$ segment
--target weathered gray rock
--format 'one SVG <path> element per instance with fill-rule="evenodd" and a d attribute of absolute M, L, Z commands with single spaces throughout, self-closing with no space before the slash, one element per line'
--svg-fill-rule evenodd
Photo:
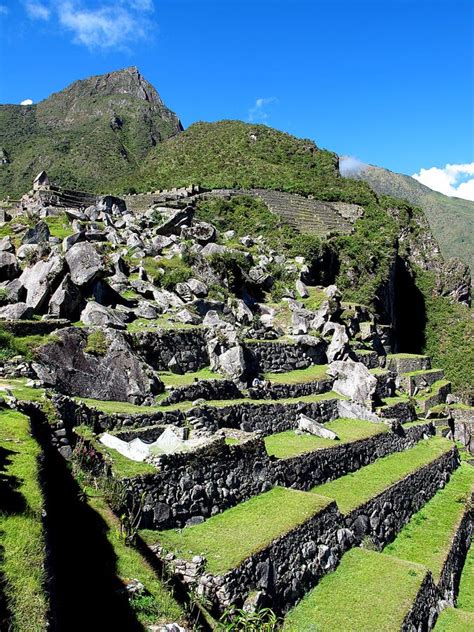
<path fill-rule="evenodd" d="M 192 239 L 202 245 L 205 245 L 216 240 L 217 234 L 216 228 L 211 224 L 201 221 L 197 222 L 194 222 L 191 226 L 182 228 L 181 233 L 181 237 L 184 239 Z"/>
<path fill-rule="evenodd" d="M 340 360 L 348 357 L 349 349 L 349 339 L 344 326 L 340 324 L 330 322 L 325 325 L 322 332 L 324 336 L 332 330 L 333 332 L 332 338 L 327 350 L 327 354 L 328 362 L 330 363 L 336 360 Z"/>
<path fill-rule="evenodd" d="M 22 240 L 22 244 L 36 244 L 45 243 L 49 241 L 50 237 L 50 231 L 48 225 L 45 221 L 42 220 L 35 225 L 35 226 L 28 229 L 25 233 Z"/>
<path fill-rule="evenodd" d="M 297 427 L 299 430 L 322 438 L 334 440 L 338 440 L 339 439 L 338 435 L 313 419 L 301 413 L 298 418 Z"/>
<path fill-rule="evenodd" d="M 183 209 L 172 209 L 165 207 L 158 207 L 156 210 L 161 213 L 164 219 L 162 223 L 155 229 L 157 234 L 162 235 L 180 235 L 182 228 L 190 225 L 194 214 L 194 209 L 190 206 Z"/>
<path fill-rule="evenodd" d="M 18 277 L 8 282 L 1 283 L 1 287 L 5 290 L 6 295 L 3 301 L 5 303 L 16 303 L 23 302 L 26 297 L 26 290 Z"/>
<path fill-rule="evenodd" d="M 158 312 L 154 306 L 150 303 L 146 301 L 140 301 L 138 305 L 135 309 L 135 313 L 138 317 L 147 319 L 152 320 L 157 318 Z"/>
<path fill-rule="evenodd" d="M 3 252 L 13 252 L 14 248 L 13 244 L 9 235 L 8 235 L 0 239 L 0 251 Z"/>
<path fill-rule="evenodd" d="M 218 357 L 218 366 L 220 371 L 232 379 L 240 380 L 244 379 L 247 369 L 243 350 L 241 346 L 233 346 Z"/>
<path fill-rule="evenodd" d="M 239 323 L 247 325 L 253 321 L 253 315 L 252 311 L 244 301 L 240 299 L 236 299 L 232 305 L 232 312 Z"/>
<path fill-rule="evenodd" d="M 176 320 L 183 323 L 195 325 L 200 323 L 200 318 L 186 309 L 181 309 L 176 315 Z"/>
<path fill-rule="evenodd" d="M 184 282 L 176 283 L 175 290 L 176 294 L 185 302 L 189 302 L 193 300 L 193 293 L 188 283 Z"/>
<path fill-rule="evenodd" d="M 160 254 L 166 248 L 172 245 L 174 242 L 173 238 L 165 235 L 158 235 L 152 239 L 152 250 L 154 254 Z"/>
<path fill-rule="evenodd" d="M 48 261 L 40 260 L 32 268 L 26 268 L 20 276 L 20 280 L 27 292 L 26 303 L 36 311 L 40 312 L 46 304 L 48 299 L 52 292 L 55 283 L 62 273 L 63 269 L 63 261 L 61 257 L 57 256 L 52 256 Z"/>
<path fill-rule="evenodd" d="M 79 288 L 73 283 L 69 274 L 67 274 L 61 282 L 51 298 L 49 304 L 48 313 L 56 318 L 65 318 L 71 320 L 75 320 L 78 316 L 83 299 Z"/>
<path fill-rule="evenodd" d="M 370 408 L 377 388 L 377 380 L 375 376 L 371 374 L 364 364 L 349 359 L 345 361 L 336 361 L 331 363 L 328 368 L 328 374 L 336 379 L 333 385 L 333 390 L 338 393 L 349 397 L 354 401 Z"/>
<path fill-rule="evenodd" d="M 102 259 L 97 252 L 93 245 L 87 242 L 80 242 L 72 246 L 65 256 L 68 265 L 70 270 L 72 282 L 79 286 L 82 286 L 92 281 L 102 274 L 105 270 L 105 266 Z"/>
<path fill-rule="evenodd" d="M 5 251 L 0 251 L 0 281 L 6 281 L 11 280 L 19 274 L 20 270 L 17 259 L 15 255 L 9 252 Z"/>
<path fill-rule="evenodd" d="M 297 280 L 296 283 L 296 290 L 298 294 L 301 298 L 305 298 L 309 297 L 309 292 L 307 287 L 301 280 Z"/>
<path fill-rule="evenodd" d="M 187 281 L 187 283 L 191 291 L 196 297 L 201 298 L 207 296 L 208 292 L 207 286 L 201 281 L 194 278 L 192 278 Z"/>
<path fill-rule="evenodd" d="M 95 353 L 93 348 L 86 352 L 90 340 L 88 331 L 80 328 L 59 329 L 56 336 L 60 341 L 48 343 L 38 350 L 37 359 L 34 368 L 38 376 L 46 385 L 66 394 L 103 400 L 126 401 L 138 404 L 148 404 L 153 402 L 153 396 L 164 389 L 163 384 L 138 358 L 134 353 L 125 334 L 111 329 L 103 330 L 106 349 Z"/>
<path fill-rule="evenodd" d="M 8 305 L 0 308 L 0 319 L 5 320 L 31 319 L 33 315 L 33 309 L 24 302 Z"/>
<path fill-rule="evenodd" d="M 80 316 L 80 320 L 86 325 L 94 326 L 113 327 L 117 329 L 125 329 L 125 324 L 121 317 L 112 309 L 99 304 L 93 301 L 89 301 Z"/>

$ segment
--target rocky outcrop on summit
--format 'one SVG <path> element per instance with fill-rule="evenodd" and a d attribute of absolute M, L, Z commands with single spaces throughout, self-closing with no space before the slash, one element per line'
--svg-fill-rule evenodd
<path fill-rule="evenodd" d="M 126 335 L 110 329 L 103 330 L 103 345 L 94 346 L 87 331 L 76 328 L 66 328 L 56 333 L 57 341 L 50 342 L 38 350 L 37 361 L 34 366 L 38 377 L 47 385 L 62 393 L 101 400 L 126 401 L 137 404 L 148 404 L 152 402 L 155 395 L 163 391 L 163 385 L 157 376 L 134 354 Z"/>

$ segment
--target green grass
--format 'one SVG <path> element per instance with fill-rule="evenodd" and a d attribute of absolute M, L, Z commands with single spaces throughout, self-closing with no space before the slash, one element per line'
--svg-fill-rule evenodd
<path fill-rule="evenodd" d="M 438 368 L 431 368 L 433 369 L 420 370 L 409 372 L 408 372 L 401 374 L 405 377 L 413 377 L 427 375 L 440 371 L 440 369 Z"/>
<path fill-rule="evenodd" d="M 26 505 L 17 509 L 3 509 L 0 514 L 0 531 L 2 538 L 3 556 L 0 560 L 0 572 L 5 580 L 5 593 L 9 609 L 12 614 L 11 629 L 21 631 L 41 632 L 46 629 L 48 605 L 44 589 L 45 573 L 45 543 L 42 524 L 43 499 L 39 481 L 39 464 L 40 448 L 30 434 L 29 419 L 20 413 L 2 410 L 0 414 L 0 448 L 7 451 L 6 461 L 2 475 L 3 503 L 6 499 L 6 491 L 4 486 L 17 482 L 17 486 L 13 493 Z"/>
<path fill-rule="evenodd" d="M 314 487 L 311 491 L 317 494 L 330 497 L 336 500 L 340 510 L 347 514 L 357 507 L 363 504 L 403 478 L 452 449 L 453 443 L 441 437 L 433 437 L 433 438 L 421 441 L 414 447 L 399 453 L 394 453 L 380 459 L 356 471 L 328 483 Z"/>
<path fill-rule="evenodd" d="M 277 487 L 270 491 L 255 497 L 209 519 L 201 524 L 183 529 L 175 529 L 162 532 L 150 531 L 143 531 L 142 535 L 148 543 L 160 543 L 166 550 L 175 552 L 180 557 L 188 559 L 195 555 L 203 555 L 208 561 L 207 570 L 214 574 L 222 574 L 231 569 L 236 567 L 251 555 L 265 549 L 272 541 L 296 528 L 324 509 L 330 502 L 329 498 L 324 498 L 304 492 Z"/>
<path fill-rule="evenodd" d="M 388 354 L 386 359 L 388 363 L 390 359 L 415 359 L 424 358 L 428 357 L 422 354 L 402 353 L 397 353 L 395 354 Z"/>
<path fill-rule="evenodd" d="M 312 365 L 305 369 L 299 369 L 283 373 L 265 373 L 264 375 L 265 379 L 274 383 L 289 384 L 294 384 L 305 383 L 319 380 L 327 377 L 326 370 L 327 372 L 327 365 Z"/>
<path fill-rule="evenodd" d="M 429 398 L 438 393 L 440 389 L 450 384 L 449 380 L 438 380 L 428 387 L 428 392 L 422 392 L 418 393 L 415 397 L 416 400 L 423 401 Z"/>
<path fill-rule="evenodd" d="M 386 556 L 380 553 L 356 548 L 346 553 L 336 571 L 325 576 L 315 588 L 287 615 L 282 630 L 286 632 L 391 632 L 399 630 L 414 601 L 427 572 L 421 566 Z"/>
<path fill-rule="evenodd" d="M 377 424 L 362 420 L 346 419 L 342 418 L 324 424 L 325 428 L 332 430 L 338 435 L 340 440 L 336 441 L 305 434 L 297 434 L 292 430 L 286 431 L 265 437 L 264 441 L 268 454 L 277 458 L 287 458 L 325 448 L 335 448 L 343 444 L 356 441 L 380 434 L 386 433 L 390 430 L 383 424 Z"/>
<path fill-rule="evenodd" d="M 411 519 L 398 535 L 395 541 L 385 548 L 385 553 L 398 558 L 422 564 L 432 571 L 435 582 L 439 581 L 440 574 L 451 545 L 451 541 L 474 489 L 474 468 L 464 462 L 452 475 L 448 484 L 441 490 L 418 512 Z"/>
<path fill-rule="evenodd" d="M 151 331 L 164 329 L 169 330 L 198 329 L 203 327 L 201 325 L 192 325 L 190 324 L 177 322 L 170 320 L 172 314 L 166 314 L 154 320 L 139 318 L 128 324 L 127 325 L 127 330 L 131 333 L 135 333 L 143 331 Z"/>
<path fill-rule="evenodd" d="M 157 576 L 155 571 L 134 547 L 126 546 L 123 538 L 120 534 L 120 524 L 100 494 L 91 487 L 87 487 L 87 500 L 90 507 L 101 516 L 107 526 L 106 531 L 106 536 L 116 555 L 116 571 L 118 576 L 125 581 L 132 579 L 136 579 L 142 583 L 149 594 L 146 612 L 137 608 L 135 610 L 138 619 L 142 625 L 164 623 L 172 621 L 184 621 L 185 614 L 182 608 L 176 601 L 167 587 Z"/>
<path fill-rule="evenodd" d="M 457 605 L 460 608 L 474 613 L 474 541 L 470 547 L 463 570 L 460 584 Z"/>
<path fill-rule="evenodd" d="M 209 367 L 205 367 L 202 369 L 195 372 L 182 374 L 182 375 L 169 372 L 160 372 L 159 376 L 165 385 L 174 387 L 185 386 L 192 384 L 197 381 L 204 380 L 219 379 L 223 379 L 223 375 L 212 371 Z"/>
<path fill-rule="evenodd" d="M 24 378 L 7 379 L 0 380 L 0 396 L 5 388 L 10 389 L 16 398 L 21 401 L 33 401 L 37 402 L 42 401 L 45 391 L 43 388 L 34 388 L 25 386 L 28 379 Z"/>
<path fill-rule="evenodd" d="M 324 301 L 328 300 L 327 295 L 321 287 L 307 287 L 309 295 L 306 299 L 300 299 L 306 309 L 313 311 L 315 311 L 319 309 Z"/>
<path fill-rule="evenodd" d="M 74 232 L 71 223 L 69 219 L 65 213 L 58 216 L 49 216 L 44 219 L 48 226 L 50 230 L 51 236 L 56 237 L 62 240 L 70 235 Z"/>
<path fill-rule="evenodd" d="M 434 628 L 435 632 L 471 632 L 474 628 L 474 612 L 471 612 L 456 608 L 447 608 L 441 612 Z"/>

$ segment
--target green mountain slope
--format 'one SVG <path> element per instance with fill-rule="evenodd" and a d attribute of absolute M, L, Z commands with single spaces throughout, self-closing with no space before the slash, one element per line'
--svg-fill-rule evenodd
<path fill-rule="evenodd" d="M 135 66 L 123 70 L 79 81 L 33 106 L 0 105 L 0 154 L 4 152 L 9 162 L 0 166 L 0 197 L 20 195 L 29 189 L 36 174 L 44 168 L 54 181 L 63 186 L 100 192 L 112 189 L 115 182 L 133 173 L 152 147 L 183 130 L 178 117 L 166 107 L 154 87 L 143 78 Z"/>
<path fill-rule="evenodd" d="M 378 193 L 382 193 L 405 200 L 422 208 L 425 212 L 434 234 L 440 244 L 444 255 L 448 257 L 458 257 L 470 266 L 474 271 L 474 202 L 458 198 L 446 196 L 427 187 L 409 176 L 392 172 L 384 168 L 368 166 L 358 172 L 350 175 L 349 177 L 365 181 Z"/>

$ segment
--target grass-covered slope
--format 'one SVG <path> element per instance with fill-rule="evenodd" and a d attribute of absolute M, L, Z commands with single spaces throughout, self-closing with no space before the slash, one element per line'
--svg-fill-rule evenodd
<path fill-rule="evenodd" d="M 44 501 L 39 479 L 39 463 L 40 447 L 30 433 L 29 421 L 27 417 L 17 412 L 1 410 L 0 415 L 0 567 L 0 614 L 3 618 L 2 605 L 7 610 L 7 618 L 3 622 L 0 617 L 0 627 L 11 630 L 41 632 L 47 628 L 48 604 L 45 589 L 45 542 L 42 519 Z M 4 593 L 6 603 L 2 604 L 1 593 Z"/>
<path fill-rule="evenodd" d="M 31 188 L 32 180 L 40 170 L 46 170 L 53 181 L 61 186 L 98 192 L 113 191 L 119 180 L 135 172 L 139 163 L 153 146 L 181 130 L 179 119 L 165 106 L 155 89 L 133 67 L 124 70 L 78 81 L 35 106 L 0 105 L 0 146 L 6 153 L 9 163 L 0 165 L 0 197 L 21 195 Z"/>

